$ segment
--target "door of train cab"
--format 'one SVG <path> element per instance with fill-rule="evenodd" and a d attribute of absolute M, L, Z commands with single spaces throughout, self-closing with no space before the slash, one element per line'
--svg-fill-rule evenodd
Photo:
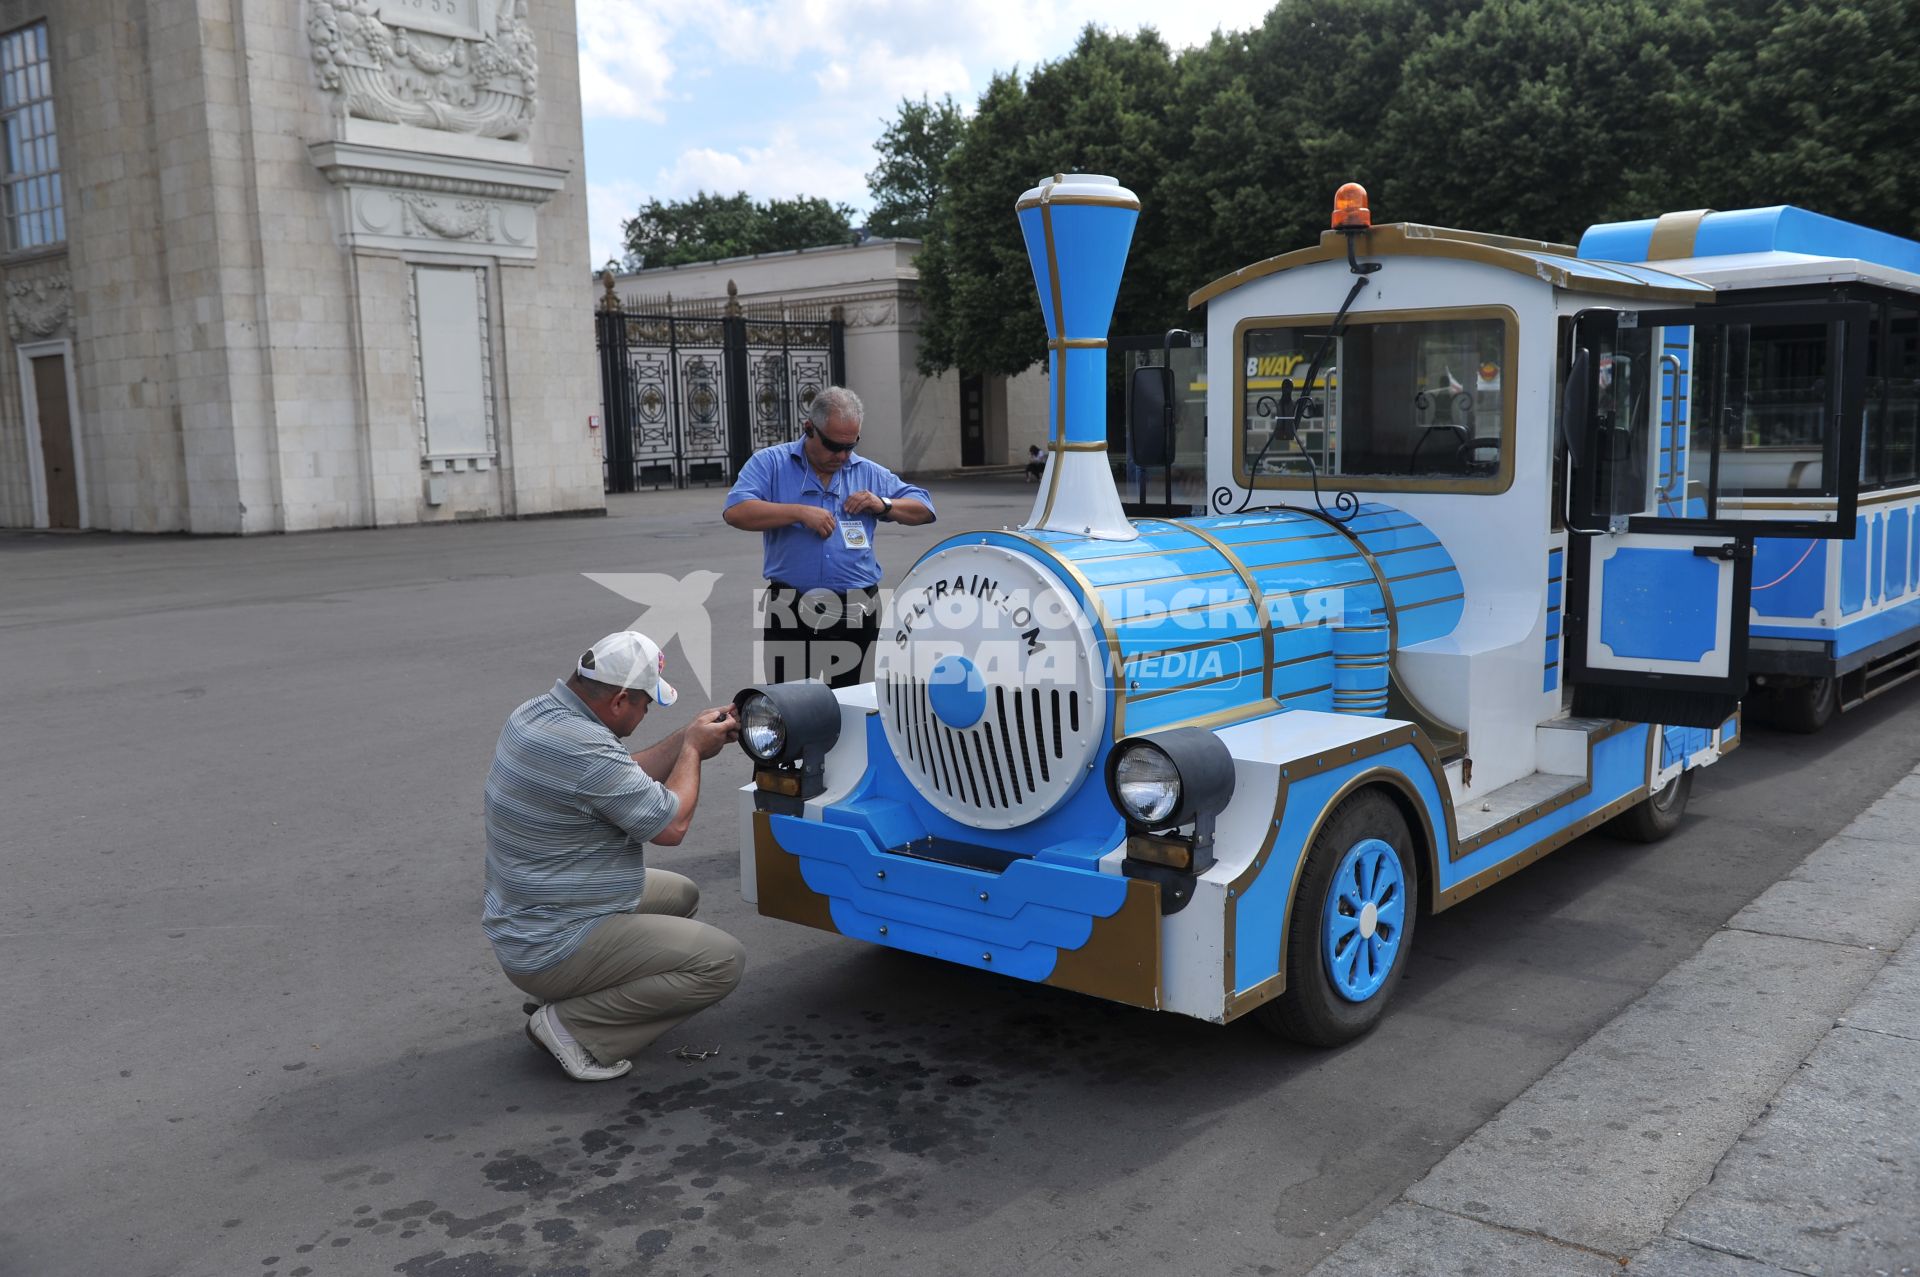
<path fill-rule="evenodd" d="M 1575 715 L 1713 728 L 1732 715 L 1744 691 L 1753 541 L 1757 535 L 1845 539 L 1854 529 L 1869 310 L 1857 302 L 1812 302 L 1801 304 L 1654 311 L 1586 310 L 1576 316 L 1564 356 L 1561 427 L 1570 462 L 1566 665 Z"/>

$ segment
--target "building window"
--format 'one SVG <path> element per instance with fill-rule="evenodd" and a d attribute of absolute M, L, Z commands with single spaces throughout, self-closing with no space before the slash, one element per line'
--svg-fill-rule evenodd
<path fill-rule="evenodd" d="M 66 238 L 58 150 L 55 132 L 46 24 L 42 22 L 0 36 L 0 142 L 4 147 L 4 170 L 0 175 L 8 250 L 25 250 L 63 242 Z"/>

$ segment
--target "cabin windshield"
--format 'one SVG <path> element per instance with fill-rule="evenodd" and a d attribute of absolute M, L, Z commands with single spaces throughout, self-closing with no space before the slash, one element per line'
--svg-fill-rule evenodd
<path fill-rule="evenodd" d="M 1513 321 L 1509 311 L 1488 309 L 1350 316 L 1341 336 L 1327 343 L 1331 319 L 1263 319 L 1244 322 L 1238 335 L 1240 480 L 1258 487 L 1297 487 L 1309 482 L 1309 463 L 1326 486 L 1389 490 L 1440 488 L 1474 491 L 1501 491 L 1511 482 Z M 1310 387 L 1304 384 L 1315 355 L 1326 347 Z"/>

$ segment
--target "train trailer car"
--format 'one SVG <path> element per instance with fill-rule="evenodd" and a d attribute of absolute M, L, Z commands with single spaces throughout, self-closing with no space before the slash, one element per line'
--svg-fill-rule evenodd
<path fill-rule="evenodd" d="M 1581 260 L 1561 246 L 1410 225 L 1371 227 L 1363 191 L 1343 187 L 1321 244 L 1252 265 L 1194 294 L 1208 321 L 1209 513 L 1186 519 L 1128 519 L 1106 464 L 1105 338 L 1139 203 L 1111 178 L 1072 174 L 1043 182 L 1016 202 L 1049 336 L 1051 444 L 1032 515 L 1020 529 L 957 534 L 928 551 L 900 581 L 877 648 L 874 682 L 833 692 L 816 683 L 761 685 L 737 697 L 755 776 L 741 803 L 742 891 L 764 914 L 972 967 L 1220 1023 L 1250 1013 L 1298 1041 L 1337 1044 L 1372 1027 L 1407 965 L 1419 916 L 1454 905 L 1603 823 L 1650 841 L 1676 827 L 1696 769 L 1735 747 L 1754 521 L 1662 510 L 1649 457 L 1656 387 L 1627 357 L 1645 333 L 1722 341 L 1711 287 L 1646 266 Z M 1795 511 L 1785 532 L 1812 539 L 1850 534 L 1848 468 L 1834 465 L 1833 516 Z M 1144 368 L 1132 396 L 1138 433 L 1163 429 L 1166 369 Z"/>
<path fill-rule="evenodd" d="M 1739 470 L 1739 487 L 1721 483 L 1731 512 L 1751 507 L 1757 517 L 1830 498 L 1806 491 L 1827 459 L 1817 424 L 1839 379 L 1828 363 L 1823 320 L 1830 302 L 1853 302 L 1864 308 L 1866 360 L 1864 398 L 1850 407 L 1865 423 L 1858 473 L 1860 493 L 1851 540 L 1757 537 L 1746 667 L 1755 689 L 1751 705 L 1780 726 L 1811 733 L 1845 709 L 1920 674 L 1920 379 L 1920 244 L 1790 206 L 1733 211 L 1696 210 L 1588 228 L 1578 248 L 1582 256 L 1647 262 L 1714 287 L 1720 305 L 1771 305 L 1779 317 L 1754 328 L 1741 355 L 1751 371 L 1739 430 L 1724 437 L 1722 466 Z M 1732 417 L 1708 420 L 1691 411 L 1695 354 L 1685 342 L 1672 341 L 1660 352 L 1660 489 L 1667 504 L 1703 499 L 1703 470 L 1695 463 L 1693 444 L 1708 428 L 1726 432 Z"/>

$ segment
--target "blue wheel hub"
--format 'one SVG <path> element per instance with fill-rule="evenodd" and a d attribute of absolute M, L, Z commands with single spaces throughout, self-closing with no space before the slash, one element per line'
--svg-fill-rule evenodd
<path fill-rule="evenodd" d="M 930 675 L 928 693 L 934 714 L 945 725 L 958 731 L 972 726 L 982 718 L 987 706 L 987 694 L 983 677 L 978 669 L 967 657 L 947 654 L 936 663 Z"/>
<path fill-rule="evenodd" d="M 1363 1002 L 1378 993 L 1390 973 L 1401 945 L 1406 908 L 1407 885 L 1399 858 L 1391 846 L 1378 838 L 1365 838 L 1349 848 L 1336 868 L 1323 913 L 1323 955 L 1335 991 L 1348 1002 Z"/>

